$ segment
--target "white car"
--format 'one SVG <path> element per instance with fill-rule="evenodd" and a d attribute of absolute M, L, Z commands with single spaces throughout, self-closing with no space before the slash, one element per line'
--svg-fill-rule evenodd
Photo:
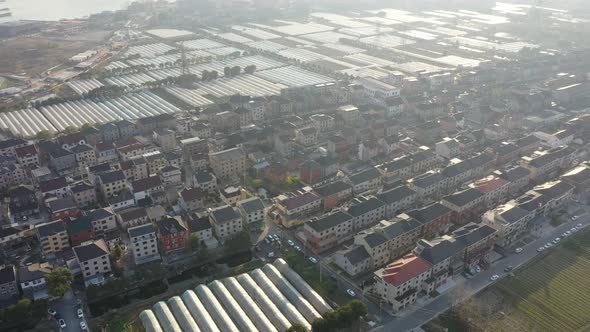
<path fill-rule="evenodd" d="M 545 247 L 539 247 L 537 250 L 537 252 L 541 252 L 545 250 Z"/>
<path fill-rule="evenodd" d="M 574 233 L 577 232 L 578 229 L 575 227 L 574 227 L 570 229 L 570 232 Z"/>
<path fill-rule="evenodd" d="M 289 245 L 290 246 L 294 246 L 294 242 L 292 240 L 288 240 L 287 242 Z"/>
<path fill-rule="evenodd" d="M 294 246 L 294 249 L 299 252 L 303 251 L 302 250 L 301 247 L 297 246 Z"/>
<path fill-rule="evenodd" d="M 521 253 L 523 250 L 523 248 L 519 247 L 515 249 L 515 253 Z"/>
<path fill-rule="evenodd" d="M 481 271 L 481 269 L 478 265 L 477 267 L 476 265 L 475 270 L 476 273 L 480 273 Z"/>
<path fill-rule="evenodd" d="M 500 277 L 497 275 L 492 275 L 490 278 L 491 281 L 495 281 Z"/>
<path fill-rule="evenodd" d="M 62 327 L 62 329 L 65 328 L 67 326 L 65 320 L 63 319 L 59 319 L 58 323 L 61 329 Z"/>
<path fill-rule="evenodd" d="M 81 309 L 77 309 L 77 314 L 78 318 L 83 318 L 83 310 Z"/>
<path fill-rule="evenodd" d="M 348 295 L 352 297 L 356 297 L 356 293 L 351 289 L 347 289 L 346 291 Z"/>
<path fill-rule="evenodd" d="M 560 242 L 561 238 L 557 237 L 553 240 L 554 245 L 555 244 L 556 244 Z"/>
<path fill-rule="evenodd" d="M 576 228 L 580 229 L 581 228 L 584 226 L 580 223 L 579 222 L 576 226 Z"/>
<path fill-rule="evenodd" d="M 81 330 L 87 330 L 87 327 L 85 322 L 83 320 L 81 323 L 80 321 L 80 326 Z"/>
<path fill-rule="evenodd" d="M 552 245 L 551 243 L 546 243 L 548 244 L 545 244 L 544 248 L 547 249 L 548 249 L 553 246 Z"/>
<path fill-rule="evenodd" d="M 275 252 L 269 252 L 267 256 L 269 258 L 273 258 L 275 254 L 273 253 Z"/>
<path fill-rule="evenodd" d="M 576 219 L 577 221 L 578 217 L 579 216 L 575 215 L 571 217 L 571 220 L 575 221 Z"/>
<path fill-rule="evenodd" d="M 51 309 L 48 309 L 48 314 L 52 316 L 56 316 L 57 312 L 53 309 L 49 308 Z"/>
<path fill-rule="evenodd" d="M 314 264 L 317 264 L 318 262 L 318 261 L 315 257 L 311 257 L 311 256 L 307 259 Z"/>

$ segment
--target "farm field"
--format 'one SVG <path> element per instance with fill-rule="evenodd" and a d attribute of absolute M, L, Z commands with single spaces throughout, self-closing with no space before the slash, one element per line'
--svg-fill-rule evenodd
<path fill-rule="evenodd" d="M 466 302 L 454 311 L 445 313 L 424 328 L 428 331 L 439 331 L 447 327 L 449 331 L 537 331 L 541 332 L 562 331 L 590 331 L 590 277 L 590 231 L 584 231 L 569 239 L 560 245 L 544 253 L 527 265 L 515 271 L 514 276 L 509 276 Z"/>

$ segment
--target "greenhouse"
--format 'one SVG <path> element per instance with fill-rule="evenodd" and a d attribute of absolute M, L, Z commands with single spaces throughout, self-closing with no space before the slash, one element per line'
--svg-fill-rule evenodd
<path fill-rule="evenodd" d="M 322 298 L 298 275 L 281 258 L 273 264 L 267 264 L 261 269 L 257 269 L 250 272 L 218 281 L 214 281 L 207 285 L 200 285 L 194 290 L 187 290 L 180 296 L 175 296 L 166 301 L 157 302 L 151 309 L 145 310 L 140 314 L 140 320 L 147 331 L 200 331 L 213 332 L 224 331 L 278 332 L 286 330 L 295 323 L 300 324 L 309 330 L 314 320 L 331 309 Z"/>

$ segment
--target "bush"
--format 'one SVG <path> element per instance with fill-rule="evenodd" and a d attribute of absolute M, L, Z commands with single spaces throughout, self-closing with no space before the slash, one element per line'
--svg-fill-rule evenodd
<path fill-rule="evenodd" d="M 325 313 L 323 318 L 320 318 L 313 322 L 312 327 L 312 332 L 322 332 L 339 331 L 348 327 L 352 326 L 352 324 L 358 321 L 360 317 L 367 315 L 367 306 L 361 300 L 354 300 L 336 310 Z"/>

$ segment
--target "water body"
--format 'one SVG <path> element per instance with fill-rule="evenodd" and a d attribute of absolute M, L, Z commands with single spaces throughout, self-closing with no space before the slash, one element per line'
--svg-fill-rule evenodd
<path fill-rule="evenodd" d="M 79 18 L 104 11 L 110 11 L 124 9 L 133 1 L 130 0 L 6 0 L 0 3 L 0 7 L 7 7 L 11 10 L 13 18 L 27 20 L 53 20 Z"/>

